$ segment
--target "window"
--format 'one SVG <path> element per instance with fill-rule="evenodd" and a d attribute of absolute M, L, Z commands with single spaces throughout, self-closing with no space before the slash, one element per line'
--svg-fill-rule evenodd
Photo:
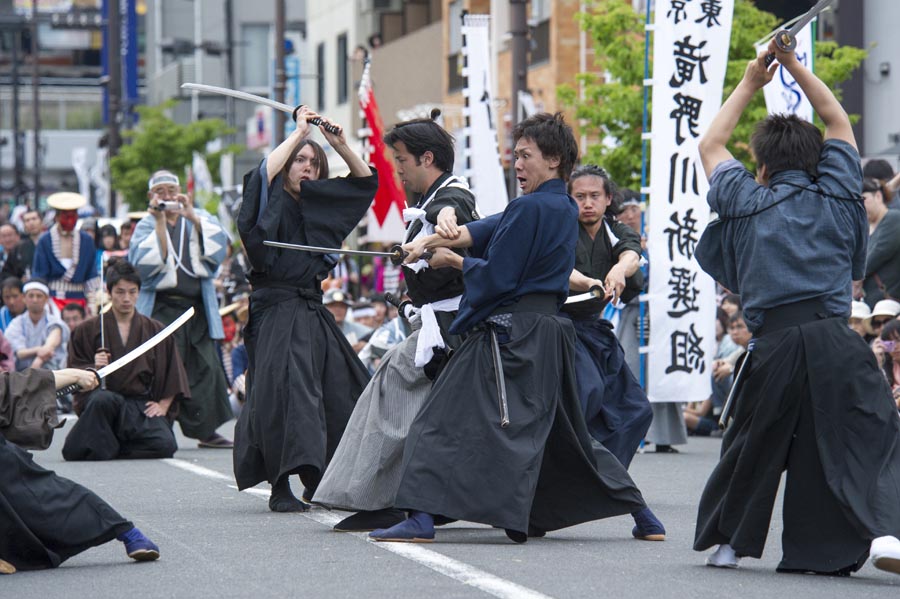
<path fill-rule="evenodd" d="M 348 42 L 347 33 L 343 33 L 337 37 L 337 103 L 342 104 L 346 103 L 348 99 Z"/>
<path fill-rule="evenodd" d="M 270 26 L 266 24 L 243 24 L 241 30 L 241 86 L 246 87 L 251 87 L 268 89 L 270 85 L 270 79 L 269 75 L 270 69 L 269 59 L 270 51 L 269 41 Z"/>
<path fill-rule="evenodd" d="M 325 42 L 321 42 L 317 45 L 316 52 L 316 65 L 317 87 L 317 111 L 321 112 L 325 110 L 325 83 L 324 79 L 325 71 Z"/>

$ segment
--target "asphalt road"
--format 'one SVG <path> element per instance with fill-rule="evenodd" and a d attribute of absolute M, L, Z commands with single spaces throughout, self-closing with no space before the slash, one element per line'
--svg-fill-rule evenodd
<path fill-rule="evenodd" d="M 0 578 L 0 599 L 159 597 L 208 599 L 258 597 L 448 598 L 453 597 L 595 597 L 657 599 L 672 597 L 859 598 L 900 596 L 900 577 L 875 570 L 869 563 L 850 579 L 774 573 L 780 557 L 781 509 L 776 505 L 765 554 L 762 560 L 744 560 L 739 570 L 727 571 L 704 567 L 705 556 L 691 550 L 699 493 L 718 456 L 718 439 L 692 439 L 679 455 L 647 453 L 636 457 L 630 470 L 652 508 L 668 528 L 668 540 L 660 543 L 633 541 L 629 516 L 580 525 L 514 546 L 501 531 L 480 525 L 458 523 L 438 530 L 437 542 L 427 545 L 371 543 L 362 534 L 333 533 L 329 526 L 345 515 L 315 508 L 306 514 L 273 514 L 267 509 L 265 488 L 238 493 L 231 477 L 231 452 L 200 448 L 182 436 L 175 460 L 66 463 L 59 455 L 66 428 L 61 430 L 50 449 L 36 454 L 37 462 L 94 490 L 162 547 L 159 562 L 133 563 L 115 541 L 76 556 L 54 571 L 23 572 Z M 233 423 L 220 430 L 229 436 Z"/>

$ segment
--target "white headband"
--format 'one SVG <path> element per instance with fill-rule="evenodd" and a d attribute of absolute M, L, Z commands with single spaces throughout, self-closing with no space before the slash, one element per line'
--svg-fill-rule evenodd
<path fill-rule="evenodd" d="M 179 181 L 178 177 L 171 173 L 167 172 L 160 172 L 150 178 L 148 185 L 148 190 L 152 190 L 153 187 L 163 184 L 169 184 L 177 186 L 179 185 Z"/>
<path fill-rule="evenodd" d="M 26 283 L 23 287 L 23 294 L 31 290 L 38 290 L 42 292 L 49 297 L 50 293 L 48 286 L 41 282 L 32 280 Z"/>

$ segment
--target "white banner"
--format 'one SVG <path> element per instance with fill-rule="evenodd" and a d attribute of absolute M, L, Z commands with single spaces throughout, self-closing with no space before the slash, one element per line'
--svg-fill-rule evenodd
<path fill-rule="evenodd" d="M 773 80 L 763 88 L 768 114 L 793 114 L 809 122 L 813 122 L 813 108 L 798 84 L 787 70 L 779 65 Z M 796 35 L 797 45 L 795 52 L 798 61 L 812 71 L 814 70 L 813 20 Z M 757 55 L 767 48 L 768 43 L 756 46 Z"/>
<path fill-rule="evenodd" d="M 466 63 L 463 73 L 466 83 L 463 94 L 467 102 L 465 110 L 469 119 L 467 156 L 469 167 L 464 174 L 468 179 L 480 213 L 484 216 L 502 212 L 507 205 L 508 195 L 500 159 L 496 125 L 497 114 L 493 102 L 490 44 L 490 15 L 465 15 L 462 31 L 464 43 L 462 50 Z"/>
<path fill-rule="evenodd" d="M 729 47 L 734 0 L 710 0 L 688 3 L 676 0 L 656 0 L 654 54 L 648 243 L 650 262 L 649 296 L 650 336 L 648 352 L 647 391 L 651 402 L 684 402 L 705 400 L 711 393 L 711 364 L 715 349 L 715 284 L 696 263 L 694 248 L 709 219 L 709 209 L 705 199 L 708 186 L 697 152 L 698 140 L 720 108 Z"/>

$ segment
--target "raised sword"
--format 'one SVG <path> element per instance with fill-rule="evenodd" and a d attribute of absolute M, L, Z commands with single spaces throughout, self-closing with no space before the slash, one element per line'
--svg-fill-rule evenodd
<path fill-rule="evenodd" d="M 203 84 L 195 83 L 184 83 L 180 86 L 184 89 L 195 90 L 208 93 L 227 96 L 264 105 L 288 114 L 296 121 L 299 106 L 295 107 L 273 100 L 238 90 Z M 341 134 L 341 128 L 335 125 L 329 124 L 325 124 L 323 120 L 317 117 L 313 117 L 306 120 L 310 123 L 317 126 L 322 126 L 331 133 L 337 135 Z"/>
<path fill-rule="evenodd" d="M 779 49 L 785 52 L 791 52 L 796 48 L 797 44 L 796 36 L 807 24 L 827 7 L 833 0 L 819 0 L 812 8 L 795 21 L 793 25 L 788 29 L 782 29 L 776 32 L 774 36 L 774 40 Z M 765 58 L 765 64 L 768 68 L 775 59 L 775 54 L 767 54 Z"/>

